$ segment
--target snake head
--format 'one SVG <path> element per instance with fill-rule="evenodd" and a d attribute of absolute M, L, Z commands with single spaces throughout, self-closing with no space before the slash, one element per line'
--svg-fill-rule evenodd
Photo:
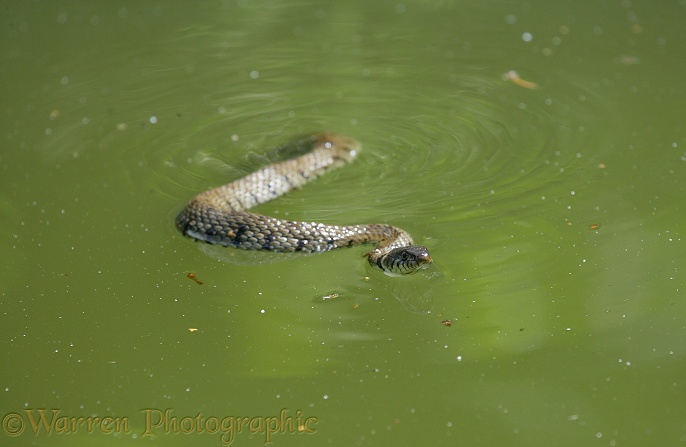
<path fill-rule="evenodd" d="M 425 246 L 406 246 L 393 249 L 376 260 L 376 265 L 382 269 L 387 275 L 392 276 L 410 274 L 429 267 L 433 260 Z"/>

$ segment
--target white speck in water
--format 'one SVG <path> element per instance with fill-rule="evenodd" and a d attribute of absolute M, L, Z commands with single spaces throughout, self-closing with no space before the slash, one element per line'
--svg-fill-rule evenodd
<path fill-rule="evenodd" d="M 158 122 L 158 118 L 156 116 L 152 116 L 149 118 L 149 122 L 152 124 L 156 124 Z"/>
<path fill-rule="evenodd" d="M 462 360 L 462 356 L 460 355 L 459 355 L 456 357 L 457 361 L 461 361 Z"/>
<path fill-rule="evenodd" d="M 83 117 L 81 121 L 83 122 L 81 123 L 85 125 L 89 124 L 90 121 L 88 117 Z"/>
<path fill-rule="evenodd" d="M 525 42 L 531 42 L 533 38 L 532 34 L 528 32 L 524 32 L 522 35 L 522 40 Z"/>
<path fill-rule="evenodd" d="M 60 79 L 60 83 L 63 85 L 67 85 L 69 82 L 69 78 L 68 76 L 64 76 Z"/>
<path fill-rule="evenodd" d="M 266 312 L 265 309 L 263 309 L 259 311 L 261 312 L 259 313 L 264 314 Z"/>
<path fill-rule="evenodd" d="M 260 73 L 256 70 L 254 70 L 250 72 L 250 78 L 253 79 L 258 79 L 260 75 Z"/>
<path fill-rule="evenodd" d="M 514 15 L 506 15 L 504 19 L 505 23 L 512 25 L 513 24 L 517 23 L 518 18 Z"/>

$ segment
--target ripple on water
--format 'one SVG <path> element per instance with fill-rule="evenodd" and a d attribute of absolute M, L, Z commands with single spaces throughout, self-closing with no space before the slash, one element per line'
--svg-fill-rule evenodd
<path fill-rule="evenodd" d="M 563 107 L 543 90 L 520 89 L 499 79 L 471 77 L 454 81 L 470 87 L 446 96 L 445 86 L 423 89 L 423 96 L 435 97 L 435 101 L 418 101 L 404 89 L 394 90 L 393 101 L 398 103 L 413 102 L 407 114 L 388 114 L 390 92 L 381 90 L 379 101 L 365 101 L 364 110 L 351 104 L 362 103 L 362 97 L 343 96 L 348 108 L 354 111 L 354 126 L 346 125 L 346 129 L 328 127 L 312 103 L 300 104 L 291 115 L 278 94 L 267 97 L 242 96 L 224 99 L 235 104 L 230 115 L 223 114 L 221 110 L 205 124 L 196 124 L 183 140 L 170 145 L 157 144 L 157 151 L 148 151 L 152 168 L 159 171 L 160 187 L 182 202 L 198 191 L 232 180 L 268 162 L 271 149 L 306 131 L 331 129 L 349 134 L 363 142 L 362 154 L 354 164 L 317 181 L 317 186 L 308 186 L 263 207 L 266 212 L 288 213 L 293 219 L 320 220 L 330 223 L 394 222 L 417 234 L 438 238 L 443 231 L 432 235 L 431 225 L 523 213 L 536 213 L 544 199 L 551 196 L 550 186 L 568 179 L 567 171 L 574 168 L 583 156 L 584 136 L 576 121 L 592 119 L 583 103 L 575 102 Z M 279 109 L 284 113 L 270 125 L 268 132 L 253 132 L 268 117 L 280 114 Z M 313 112 L 314 117 L 305 124 L 301 110 Z M 294 123 L 289 115 L 298 116 Z"/>

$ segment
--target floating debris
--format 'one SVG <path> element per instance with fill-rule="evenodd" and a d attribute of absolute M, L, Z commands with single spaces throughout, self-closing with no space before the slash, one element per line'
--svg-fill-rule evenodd
<path fill-rule="evenodd" d="M 195 274 L 194 273 L 190 273 L 186 276 L 190 279 L 194 281 L 199 285 L 201 285 L 204 283 L 197 279 L 197 278 Z"/>
<path fill-rule="evenodd" d="M 621 64 L 628 65 L 636 65 L 640 63 L 640 58 L 636 56 L 628 55 L 623 55 L 619 57 L 619 61 Z"/>
<path fill-rule="evenodd" d="M 510 81 L 516 85 L 524 88 L 531 89 L 538 89 L 538 84 L 533 82 L 527 81 L 521 78 L 517 72 L 513 70 L 511 70 L 504 74 L 503 78 Z"/>

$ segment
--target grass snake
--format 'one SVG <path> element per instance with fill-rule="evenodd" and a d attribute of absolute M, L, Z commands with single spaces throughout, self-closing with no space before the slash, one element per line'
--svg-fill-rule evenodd
<path fill-rule="evenodd" d="M 308 137 L 309 151 L 297 157 L 271 164 L 232 182 L 200 193 L 191 200 L 176 218 L 176 226 L 186 236 L 209 243 L 252 250 L 316 253 L 360 244 L 375 243 L 377 247 L 366 255 L 370 264 L 390 275 L 408 274 L 428 267 L 432 260 L 426 247 L 413 245 L 412 237 L 405 231 L 395 226 L 380 224 L 369 224 L 342 226 L 311 222 L 303 222 L 280 219 L 247 211 L 252 208 L 299 188 L 330 170 L 343 166 L 354 160 L 362 146 L 354 139 L 331 133 L 322 133 Z"/>

